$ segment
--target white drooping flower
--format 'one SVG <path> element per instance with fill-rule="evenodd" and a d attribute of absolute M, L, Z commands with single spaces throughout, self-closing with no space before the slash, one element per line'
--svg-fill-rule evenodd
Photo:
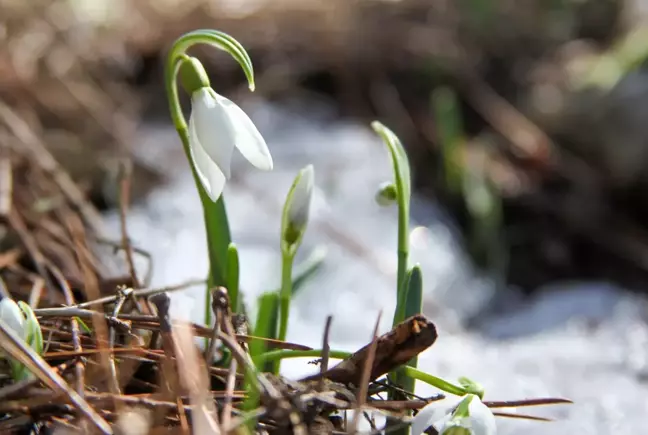
<path fill-rule="evenodd" d="M 213 202 L 217 201 L 221 194 L 226 182 L 231 176 L 230 168 L 233 149 L 237 148 L 246 159 L 257 168 L 264 170 L 273 170 L 273 161 L 265 141 L 254 124 L 244 111 L 230 100 L 218 94 L 209 87 L 203 87 L 192 93 L 192 111 L 189 122 L 189 144 L 191 156 L 199 178 L 208 195 Z"/>
<path fill-rule="evenodd" d="M 448 434 L 491 435 L 496 435 L 496 424 L 494 415 L 486 405 L 476 395 L 467 395 L 439 402 L 432 402 L 421 409 L 413 419 L 411 427 L 411 431 L 412 435 L 420 435 L 431 426 L 437 431 L 439 435 Z M 468 415 L 463 416 L 455 415 L 458 407 L 463 400 L 470 399 L 470 396 L 473 396 L 468 406 Z"/>

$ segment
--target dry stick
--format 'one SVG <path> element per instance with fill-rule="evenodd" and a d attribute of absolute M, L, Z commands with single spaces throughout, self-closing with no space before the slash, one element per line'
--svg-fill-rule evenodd
<path fill-rule="evenodd" d="M 205 284 L 206 280 L 204 279 L 195 279 L 173 286 L 149 288 L 134 290 L 132 296 L 136 298 L 147 297 L 162 293 L 165 293 L 182 290 L 192 286 Z M 115 302 L 118 298 L 118 294 L 113 296 L 108 296 L 99 298 L 83 303 L 77 305 L 76 308 L 86 308 L 92 306 L 105 304 Z"/>
<path fill-rule="evenodd" d="M 323 339 L 322 354 L 320 368 L 320 374 L 325 373 L 328 369 L 329 358 L 330 350 L 329 340 L 330 330 L 332 322 L 332 316 L 328 315 L 326 320 L 324 334 Z M 326 378 L 322 377 L 319 382 L 319 391 L 324 391 L 325 383 L 325 379 Z"/>
<path fill-rule="evenodd" d="M 57 281 L 64 295 L 67 305 L 73 305 L 75 303 L 73 294 L 62 274 L 58 269 L 51 264 L 48 264 L 49 270 Z M 79 356 L 75 362 L 76 392 L 83 397 L 85 388 L 85 367 L 82 360 Z M 71 317 L 70 319 L 72 339 L 73 347 L 75 352 L 84 352 L 79 337 L 80 332 L 78 322 L 76 317 Z"/>
<path fill-rule="evenodd" d="M 209 378 L 204 361 L 201 362 L 190 324 L 184 323 L 172 326 L 172 337 L 176 355 L 179 378 L 189 395 L 190 401 L 195 408 L 192 418 L 192 425 L 195 432 L 206 435 L 213 434 L 219 435 L 220 431 L 216 409 L 209 387 Z"/>
<path fill-rule="evenodd" d="M 112 434 L 112 430 L 106 421 L 77 393 L 73 390 L 59 374 L 55 371 L 33 350 L 22 341 L 14 331 L 9 328 L 0 318 L 0 347 L 8 354 L 22 364 L 52 390 L 61 391 L 79 411 L 83 415 L 88 418 L 101 433 L 106 434 Z"/>
<path fill-rule="evenodd" d="M 13 176 L 10 154 L 7 145 L 2 141 L 0 156 L 0 217 L 7 217 L 12 209 L 13 178 Z"/>
<path fill-rule="evenodd" d="M 205 351 L 204 358 L 207 364 L 211 365 L 216 351 L 217 339 L 221 332 L 222 325 L 224 321 L 223 317 L 228 315 L 229 301 L 227 290 L 221 286 L 212 290 L 212 310 L 215 316 L 213 331 L 210 338 L 209 345 Z"/>
<path fill-rule="evenodd" d="M 127 230 L 126 218 L 129 204 L 130 202 L 130 194 L 132 175 L 132 168 L 124 162 L 121 162 L 119 166 L 119 211 L 121 235 L 121 248 L 124 250 L 129 271 L 134 287 L 139 289 L 140 285 L 137 276 L 133 256 L 133 252 Z"/>
<path fill-rule="evenodd" d="M 121 392 L 117 370 L 114 355 L 111 351 L 109 354 L 111 371 L 110 382 L 110 389 L 113 394 L 120 394 Z M 123 289 L 118 289 L 118 294 L 119 298 L 115 304 L 112 316 L 113 318 L 118 316 L 127 297 L 128 299 L 129 293 Z M 110 349 L 114 348 L 116 335 L 116 329 L 109 323 L 109 333 L 108 331 L 109 339 L 108 348 Z"/>
<path fill-rule="evenodd" d="M 172 336 L 172 327 L 169 313 L 170 303 L 170 297 L 165 293 L 159 293 L 150 298 L 151 302 L 155 305 L 158 314 L 163 348 L 166 354 L 174 357 L 174 359 L 168 358 L 163 358 L 161 362 L 161 370 L 159 376 L 159 394 L 162 399 L 167 399 L 171 402 L 173 397 L 179 396 L 178 391 L 178 372 L 174 369 L 177 364 L 177 356 L 175 353 L 174 344 Z M 165 412 L 156 410 L 153 417 L 153 421 L 157 423 L 164 420 Z M 185 412 L 181 408 L 178 412 Z"/>
<path fill-rule="evenodd" d="M 190 435 L 191 433 L 188 422 L 186 412 L 187 408 L 182 401 L 182 399 L 179 395 L 176 399 L 177 408 L 178 412 L 178 416 L 180 423 L 181 433 L 186 435 Z"/>
<path fill-rule="evenodd" d="M 232 338 L 236 340 L 235 332 L 231 323 L 231 315 L 227 290 L 222 287 L 217 287 L 212 293 L 212 307 L 215 317 L 215 321 L 214 330 L 210 342 L 209 348 L 206 353 L 205 358 L 205 362 L 210 366 L 216 350 L 217 337 L 220 333 L 221 329 L 226 329 Z M 236 358 L 232 358 L 230 363 L 229 372 L 226 383 L 226 389 L 225 400 L 222 415 L 222 422 L 221 427 L 223 431 L 230 425 L 232 409 L 232 394 L 235 386 L 238 363 Z M 226 325 L 232 326 L 231 328 Z"/>
<path fill-rule="evenodd" d="M 501 412 L 493 412 L 494 415 L 497 416 L 503 417 L 529 420 L 545 422 L 550 422 L 554 420 L 548 418 L 529 415 L 523 414 L 517 414 Z"/>
<path fill-rule="evenodd" d="M 490 408 L 505 408 L 512 407 L 535 406 L 545 405 L 560 404 L 570 404 L 574 403 L 571 400 L 562 398 L 536 398 L 534 399 L 528 399 L 513 401 L 484 401 L 483 403 Z"/>
<path fill-rule="evenodd" d="M 435 325 L 422 314 L 417 314 L 396 325 L 392 330 L 380 336 L 376 343 L 375 357 L 370 377 L 371 381 L 384 374 L 392 371 L 407 362 L 432 345 L 436 341 L 437 333 Z M 361 385 L 362 369 L 367 358 L 370 345 L 366 345 L 349 357 L 325 372 L 303 378 L 301 381 L 308 381 L 319 380 L 322 376 L 334 382 L 348 385 Z"/>
<path fill-rule="evenodd" d="M 230 363 L 228 377 L 227 376 L 225 395 L 223 408 L 222 415 L 222 421 L 221 426 L 223 430 L 230 426 L 232 415 L 232 405 L 233 393 L 235 385 L 236 379 L 236 373 L 238 368 L 238 364 L 236 358 L 232 358 Z"/>
<path fill-rule="evenodd" d="M 368 353 L 363 365 L 361 374 L 360 383 L 357 394 L 357 405 L 351 425 L 351 433 L 356 433 L 359 419 L 360 411 L 366 402 L 367 397 L 367 392 L 376 353 L 378 338 L 378 331 L 382 314 L 382 311 L 380 311 L 377 318 L 372 337 L 371 343 L 369 344 Z"/>

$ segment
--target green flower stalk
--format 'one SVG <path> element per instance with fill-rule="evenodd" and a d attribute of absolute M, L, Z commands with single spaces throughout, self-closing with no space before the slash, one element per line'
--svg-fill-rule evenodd
<path fill-rule="evenodd" d="M 397 304 L 392 325 L 396 325 L 404 320 L 403 298 L 401 296 L 405 290 L 409 247 L 409 217 L 411 190 L 410 168 L 406 153 L 398 137 L 389 129 L 378 121 L 374 121 L 371 125 L 373 129 L 383 140 L 387 146 L 393 165 L 394 181 L 392 186 L 383 184 L 379 192 L 380 200 L 393 198 L 397 200 L 398 210 L 398 243 L 397 290 Z"/>
<path fill-rule="evenodd" d="M 282 284 L 280 292 L 280 325 L 278 337 L 281 341 L 286 339 L 292 291 L 292 271 L 294 258 L 306 230 L 310 211 L 311 200 L 314 182 L 314 170 L 311 164 L 300 171 L 294 181 L 288 194 L 283 210 L 281 232 L 282 270 Z"/>
<path fill-rule="evenodd" d="M 233 254 L 230 250 L 231 238 L 224 200 L 221 195 L 225 184 L 230 177 L 230 166 L 233 149 L 237 148 L 249 162 L 261 170 L 272 170 L 273 163 L 265 141 L 247 115 L 233 102 L 215 92 L 203 67 L 199 60 L 186 54 L 191 47 L 198 44 L 206 44 L 228 52 L 242 67 L 252 92 L 255 87 L 252 63 L 245 49 L 232 37 L 222 32 L 202 29 L 187 33 L 176 40 L 169 53 L 165 66 L 165 84 L 171 118 L 183 145 L 203 205 L 210 265 L 207 290 L 216 286 L 238 287 L 228 277 L 228 260 Z M 188 124 L 183 114 L 178 93 L 177 77 L 192 100 L 192 113 Z M 211 324 L 210 294 L 206 291 L 206 322 Z M 230 293 L 230 297 L 238 301 L 238 296 Z"/>

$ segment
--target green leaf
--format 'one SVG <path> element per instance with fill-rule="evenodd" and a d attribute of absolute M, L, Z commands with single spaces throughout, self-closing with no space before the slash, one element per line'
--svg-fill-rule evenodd
<path fill-rule="evenodd" d="M 91 334 L 92 332 L 92 331 L 88 326 L 82 319 L 78 317 L 74 317 L 77 322 L 81 328 L 85 333 Z"/>
<path fill-rule="evenodd" d="M 391 157 L 395 179 L 395 183 L 398 194 L 399 202 L 401 197 L 406 208 L 405 212 L 409 216 L 409 207 L 411 192 L 411 184 L 410 167 L 407 155 L 403 146 L 398 137 L 389 129 L 381 123 L 377 121 L 373 121 L 371 125 L 375 132 L 379 134 L 387 146 Z"/>
<path fill-rule="evenodd" d="M 292 279 L 292 299 L 302 289 L 306 282 L 320 270 L 327 255 L 327 249 L 323 245 L 315 249 L 307 258 L 307 259 L 295 266 L 295 270 Z"/>
<path fill-rule="evenodd" d="M 258 310 L 256 320 L 254 326 L 254 336 L 271 339 L 276 339 L 277 321 L 277 316 L 279 301 L 279 295 L 275 292 L 267 292 L 258 297 Z M 265 352 L 266 342 L 258 340 L 252 340 L 249 346 L 250 354 L 253 359 L 257 356 Z"/>
<path fill-rule="evenodd" d="M 422 287 L 423 289 L 422 273 L 420 265 L 416 264 L 408 273 L 407 284 L 407 294 L 405 303 L 403 320 L 415 315 L 421 313 L 422 309 Z"/>
<path fill-rule="evenodd" d="M 203 204 L 205 215 L 209 256 L 211 268 L 210 269 L 210 286 L 228 286 L 227 275 L 228 266 L 227 263 L 229 247 L 231 243 L 231 237 L 227 215 L 224 200 L 222 196 L 215 203 L 211 201 L 201 187 L 201 191 L 205 197 Z"/>
<path fill-rule="evenodd" d="M 171 61 L 175 62 L 178 57 L 183 54 L 192 46 L 198 44 L 206 44 L 227 52 L 237 61 L 243 70 L 248 82 L 250 90 L 254 91 L 255 85 L 254 78 L 254 74 L 252 62 L 245 48 L 233 37 L 223 32 L 211 29 L 199 29 L 180 36 L 173 44 L 169 57 Z"/>
<path fill-rule="evenodd" d="M 42 355 L 44 346 L 43 343 L 43 338 L 41 328 L 36 316 L 30 306 L 26 303 L 22 301 L 18 301 L 18 304 L 26 318 L 25 324 L 27 328 L 27 343 L 38 355 Z"/>
<path fill-rule="evenodd" d="M 462 141 L 463 129 L 457 99 L 453 90 L 446 87 L 442 87 L 434 92 L 432 96 L 432 103 L 436 121 L 436 125 L 439 132 L 444 168 L 445 184 L 452 193 L 457 194 L 461 193 L 462 181 L 462 169 L 458 161 Z"/>
<path fill-rule="evenodd" d="M 394 182 L 397 191 L 398 211 L 398 243 L 397 292 L 397 301 L 405 300 L 401 294 L 405 291 L 405 283 L 409 250 L 409 217 L 411 190 L 411 182 L 409 162 L 405 151 L 398 137 L 389 129 L 378 121 L 374 121 L 371 125 L 375 132 L 376 131 L 386 144 L 393 164 Z M 398 323 L 395 315 L 393 322 L 394 325 Z M 397 313 L 402 309 L 397 304 Z"/>
<path fill-rule="evenodd" d="M 228 291 L 232 311 L 236 313 L 240 313 L 239 280 L 239 259 L 237 247 L 234 243 L 230 243 L 228 248 L 227 263 L 228 270 L 227 275 L 227 281 L 228 283 L 226 287 Z"/>

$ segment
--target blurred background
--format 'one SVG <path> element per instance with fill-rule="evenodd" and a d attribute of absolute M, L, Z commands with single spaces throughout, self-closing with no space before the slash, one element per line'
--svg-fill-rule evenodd
<path fill-rule="evenodd" d="M 7 170 L 13 170 L 14 207 L 26 217 L 35 206 L 48 211 L 58 197 L 37 195 L 68 172 L 77 192 L 90 200 L 85 211 L 106 234 L 118 241 L 122 227 L 118 210 L 124 161 L 133 169 L 126 229 L 138 250 L 137 265 L 147 285 L 165 286 L 204 276 L 207 266 L 201 207 L 179 141 L 169 119 L 161 72 L 166 53 L 175 38 L 195 28 L 214 28 L 231 34 L 247 48 L 255 66 L 257 90 L 250 94 L 240 67 L 225 53 L 204 47 L 193 52 L 206 66 L 215 90 L 242 105 L 267 139 L 276 170 L 262 174 L 238 157 L 225 193 L 233 236 L 241 251 L 242 287 L 252 308 L 257 294 L 279 287 L 279 227 L 282 202 L 297 171 L 312 162 L 316 170 L 316 188 L 311 223 L 298 260 L 322 262 L 297 295 L 288 340 L 319 347 L 326 315 L 333 314 L 332 344 L 343 350 L 354 350 L 368 341 L 378 312 L 384 311 L 382 330 L 387 331 L 395 303 L 396 209 L 379 207 L 373 200 L 379 184 L 392 178 L 386 148 L 368 126 L 376 118 L 397 133 L 408 151 L 413 174 L 412 259 L 423 266 L 426 313 L 440 328 L 439 341 L 419 359 L 421 368 L 451 379 L 466 375 L 483 383 L 491 401 L 558 395 L 575 400 L 575 405 L 535 412 L 557 420 L 553 423 L 500 420 L 500 433 L 607 434 L 642 430 L 648 408 L 648 337 L 646 293 L 648 271 L 648 3 L 644 0 L 65 0 L 0 0 L 0 130 L 2 193 L 7 191 Z M 15 232 L 23 228 L 11 219 L 2 228 L 0 263 L 5 280 L 18 273 L 12 262 L 21 259 Z M 174 295 L 174 313 L 197 322 L 202 315 L 201 286 Z M 80 280 L 82 272 L 64 260 L 65 255 L 38 239 L 42 249 L 57 253 L 67 277 Z M 293 361 L 283 369 L 290 377 L 315 370 L 303 361 Z M 49 227 L 26 219 L 33 232 Z M 0 213 L 8 210 L 0 194 Z M 432 393 L 421 384 L 419 394 Z"/>

